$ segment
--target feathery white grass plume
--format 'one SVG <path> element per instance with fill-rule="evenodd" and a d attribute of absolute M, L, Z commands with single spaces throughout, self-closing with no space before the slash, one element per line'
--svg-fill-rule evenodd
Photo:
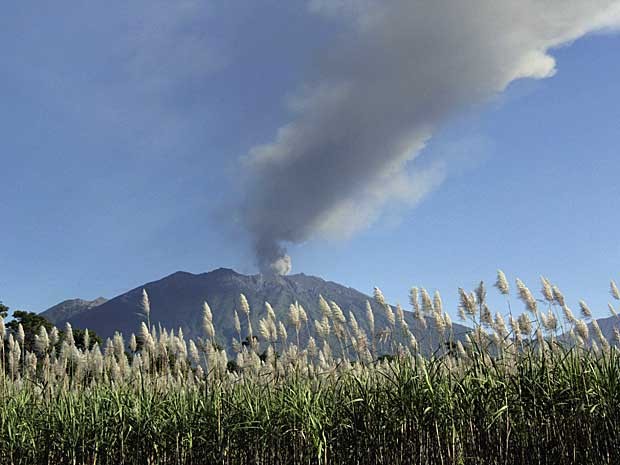
<path fill-rule="evenodd" d="M 328 338 L 330 331 L 330 324 L 329 320 L 327 316 L 322 316 L 324 317 L 320 320 L 315 320 L 315 327 L 317 332 L 320 338 L 325 339 L 324 340 Z"/>
<path fill-rule="evenodd" d="M 620 292 L 614 280 L 611 280 L 610 283 L 610 292 L 613 298 L 617 300 L 620 300 Z"/>
<path fill-rule="evenodd" d="M 143 313 L 147 319 L 147 322 L 150 318 L 150 312 L 151 312 L 149 296 L 145 288 L 142 289 L 141 308 Z"/>
<path fill-rule="evenodd" d="M 135 353 L 137 350 L 137 340 L 135 334 L 132 333 L 130 337 L 129 347 L 132 353 Z"/>
<path fill-rule="evenodd" d="M 579 337 L 581 337 L 586 342 L 589 338 L 589 332 L 588 327 L 584 320 L 577 320 L 575 324 L 575 329 Z"/>
<path fill-rule="evenodd" d="M 189 344 L 189 351 L 190 359 L 193 365 L 198 366 L 200 363 L 200 359 L 199 352 L 196 345 L 194 341 L 190 339 Z"/>
<path fill-rule="evenodd" d="M 65 335 L 64 339 L 70 347 L 71 346 L 75 345 L 75 342 L 71 324 L 67 322 L 65 325 Z"/>
<path fill-rule="evenodd" d="M 526 307 L 532 314 L 536 314 L 538 309 L 537 308 L 537 303 L 531 292 L 523 282 L 518 278 L 516 278 L 516 284 L 518 291 L 520 299 L 525 303 Z"/>
<path fill-rule="evenodd" d="M 352 334 L 353 332 L 354 337 L 357 337 L 359 335 L 360 331 L 359 325 L 352 311 L 349 311 L 349 324 L 351 328 Z"/>
<path fill-rule="evenodd" d="M 299 304 L 297 305 L 299 314 L 300 320 L 302 323 L 307 323 L 308 321 L 308 317 L 306 312 L 303 306 Z"/>
<path fill-rule="evenodd" d="M 477 310 L 476 306 L 475 297 L 467 293 L 463 288 L 459 288 L 460 306 L 461 309 L 472 317 L 476 315 Z"/>
<path fill-rule="evenodd" d="M 263 318 L 259 320 L 259 331 L 262 337 L 266 340 L 273 343 L 277 340 L 277 330 L 274 319 L 267 317 L 269 318 Z"/>
<path fill-rule="evenodd" d="M 90 347 L 90 334 L 88 330 L 89 329 L 84 329 L 83 334 L 83 338 L 82 343 L 83 341 L 84 350 L 88 350 Z"/>
<path fill-rule="evenodd" d="M 519 316 L 518 321 L 521 334 L 528 336 L 531 334 L 532 330 L 532 324 L 527 314 L 524 313 Z"/>
<path fill-rule="evenodd" d="M 300 319 L 299 310 L 297 305 L 296 303 L 294 304 L 290 304 L 289 309 L 288 317 L 291 324 L 294 327 L 298 330 L 299 330 L 301 322 Z"/>
<path fill-rule="evenodd" d="M 546 301 L 550 303 L 554 301 L 554 297 L 553 293 L 552 286 L 548 279 L 541 275 L 540 279 L 542 285 L 541 292 Z"/>
<path fill-rule="evenodd" d="M 434 311 L 433 307 L 433 303 L 429 293 L 428 292 L 425 288 L 420 289 L 420 293 L 422 304 L 422 312 L 427 315 L 431 315 Z"/>
<path fill-rule="evenodd" d="M 390 305 L 384 304 L 383 306 L 384 312 L 390 326 L 393 327 L 395 326 L 395 316 L 393 311 Z"/>
<path fill-rule="evenodd" d="M 17 333 L 17 339 L 19 343 L 23 346 L 24 345 L 25 337 L 25 332 L 21 323 L 18 324 Z"/>
<path fill-rule="evenodd" d="M 369 301 L 366 301 L 366 317 L 369 328 L 370 333 L 373 338 L 374 336 L 375 330 L 375 326 L 374 313 L 371 305 Z"/>
<path fill-rule="evenodd" d="M 283 323 L 281 322 L 282 321 L 278 322 L 278 336 L 282 344 L 286 344 L 287 338 L 288 338 L 288 334 L 286 329 Z"/>
<path fill-rule="evenodd" d="M 616 343 L 616 344 L 620 343 L 620 330 L 616 327 L 615 326 L 613 330 L 614 336 L 614 340 Z"/>
<path fill-rule="evenodd" d="M 240 334 L 241 330 L 241 326 L 239 316 L 237 310 L 235 309 L 233 313 L 233 319 L 235 331 L 239 334 Z"/>
<path fill-rule="evenodd" d="M 331 309 L 328 303 L 321 294 L 320 296 L 319 294 L 319 308 L 323 317 L 331 318 L 332 314 L 331 313 Z"/>
<path fill-rule="evenodd" d="M 434 294 L 433 301 L 433 310 L 437 313 L 443 313 L 443 304 L 441 296 L 439 291 L 437 289 Z"/>
<path fill-rule="evenodd" d="M 40 326 L 39 332 L 35 337 L 35 350 L 41 355 L 46 353 L 49 346 L 49 337 L 47 331 L 44 326 Z"/>
<path fill-rule="evenodd" d="M 384 296 L 382 292 L 378 287 L 374 287 L 373 295 L 376 302 L 381 305 L 384 306 L 386 305 L 386 301 Z"/>
<path fill-rule="evenodd" d="M 545 347 L 545 342 L 543 334 L 541 329 L 539 328 L 537 328 L 536 333 L 536 337 L 539 348 L 541 349 Z"/>
<path fill-rule="evenodd" d="M 445 334 L 446 328 L 444 319 L 442 315 L 434 312 L 433 311 L 432 316 L 434 320 L 435 326 L 437 330 L 442 336 Z"/>
<path fill-rule="evenodd" d="M 545 329 L 548 331 L 556 331 L 558 326 L 558 320 L 556 314 L 550 309 L 549 309 L 546 315 L 545 322 Z"/>
<path fill-rule="evenodd" d="M 143 350 L 149 353 L 153 353 L 155 349 L 155 346 L 153 338 L 145 322 L 141 322 L 139 335 L 141 340 Z"/>
<path fill-rule="evenodd" d="M 495 286 L 499 291 L 500 293 L 504 295 L 508 295 L 509 293 L 509 284 L 505 274 L 504 273 L 501 269 L 497 269 L 497 279 L 495 285 Z"/>
<path fill-rule="evenodd" d="M 495 327 L 495 331 L 499 334 L 502 339 L 506 337 L 508 333 L 506 326 L 505 321 L 502 315 L 498 312 L 497 312 L 495 316 L 494 327 Z"/>
<path fill-rule="evenodd" d="M 579 304 L 580 308 L 582 317 L 585 318 L 590 318 L 592 317 L 592 313 L 589 307 L 585 301 L 580 299 Z"/>
<path fill-rule="evenodd" d="M 565 299 L 563 294 L 557 285 L 552 285 L 552 290 L 554 299 L 562 308 L 565 304 Z"/>
<path fill-rule="evenodd" d="M 311 357 L 316 357 L 317 353 L 317 349 L 316 340 L 311 335 L 308 340 L 308 342 L 306 346 L 308 353 Z"/>
<path fill-rule="evenodd" d="M 335 321 L 343 325 L 346 321 L 345 315 L 340 307 L 336 302 L 332 301 L 329 302 L 332 316 Z"/>
<path fill-rule="evenodd" d="M 474 291 L 476 298 L 476 299 L 479 304 L 483 304 L 486 300 L 486 294 L 487 296 L 486 288 L 483 281 L 480 281 L 479 285 L 477 287 Z"/>
<path fill-rule="evenodd" d="M 618 314 L 614 307 L 611 303 L 608 303 L 608 308 L 610 312 L 611 316 L 616 317 L 618 317 Z"/>
<path fill-rule="evenodd" d="M 452 330 L 452 320 L 450 316 L 447 312 L 444 312 L 443 315 L 444 323 L 446 327 L 448 330 Z"/>
<path fill-rule="evenodd" d="M 484 303 L 481 310 L 480 321 L 490 327 L 493 326 L 493 317 L 491 311 L 487 305 L 488 304 Z"/>
<path fill-rule="evenodd" d="M 203 303 L 203 320 L 202 322 L 203 326 L 203 330 L 209 339 L 213 339 L 214 337 L 215 331 L 213 323 L 213 317 L 212 312 L 210 307 L 205 300 Z"/>
<path fill-rule="evenodd" d="M 276 320 L 276 316 L 275 312 L 273 308 L 269 302 L 265 302 L 265 306 L 266 312 L 269 318 L 275 321 Z"/>
<path fill-rule="evenodd" d="M 239 298 L 240 304 L 241 309 L 246 316 L 249 316 L 250 311 L 250 307 L 248 301 L 246 297 L 243 293 L 241 293 Z"/>
<path fill-rule="evenodd" d="M 572 324 L 575 324 L 576 320 L 576 319 L 572 311 L 566 304 L 562 305 L 562 310 L 564 314 L 566 321 Z"/>
<path fill-rule="evenodd" d="M 396 320 L 400 327 L 407 325 L 406 324 L 404 315 L 404 311 L 400 304 L 396 304 Z"/>
<path fill-rule="evenodd" d="M 609 343 L 608 342 L 604 336 L 600 327 L 597 321 L 598 320 L 593 320 L 591 324 L 592 327 L 597 338 L 602 345 L 604 346 Z"/>
<path fill-rule="evenodd" d="M 410 291 L 409 296 L 410 303 L 415 313 L 416 312 L 420 312 L 419 297 L 419 291 L 417 287 L 412 287 Z"/>
<path fill-rule="evenodd" d="M 208 321 L 211 322 L 213 321 L 213 316 L 212 311 L 207 301 L 203 301 L 203 319 Z"/>
<path fill-rule="evenodd" d="M 5 339 L 6 333 L 6 329 L 5 325 L 4 320 L 1 316 L 0 319 L 0 341 L 2 341 Z"/>

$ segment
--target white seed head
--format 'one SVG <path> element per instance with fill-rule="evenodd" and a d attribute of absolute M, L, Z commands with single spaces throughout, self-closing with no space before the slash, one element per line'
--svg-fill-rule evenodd
<path fill-rule="evenodd" d="M 579 337 L 585 341 L 589 340 L 589 332 L 588 327 L 584 320 L 577 320 L 575 324 L 575 329 Z"/>
<path fill-rule="evenodd" d="M 580 308 L 582 317 L 585 318 L 591 318 L 592 314 L 591 310 L 587 304 L 584 300 L 580 300 L 579 303 Z"/>
<path fill-rule="evenodd" d="M 523 282 L 517 277 L 516 283 L 520 299 L 525 303 L 526 307 L 532 314 L 536 314 L 538 309 L 537 310 L 537 305 L 536 301 L 531 292 Z"/>
<path fill-rule="evenodd" d="M 300 324 L 300 319 L 299 310 L 296 302 L 295 304 L 291 304 L 289 307 L 289 313 L 288 315 L 290 323 L 298 330 L 299 330 Z"/>
<path fill-rule="evenodd" d="M 613 298 L 617 300 L 620 300 L 620 292 L 614 280 L 611 280 L 610 285 L 610 292 Z"/>
<path fill-rule="evenodd" d="M 369 301 L 366 301 L 366 316 L 368 323 L 371 336 L 374 337 L 375 329 L 374 313 L 373 312 L 372 307 Z"/>
<path fill-rule="evenodd" d="M 288 337 L 287 331 L 283 323 L 281 322 L 282 321 L 278 322 L 278 336 L 280 340 L 285 345 Z"/>
<path fill-rule="evenodd" d="M 552 288 L 553 295 L 554 299 L 559 305 L 563 307 L 565 304 L 565 299 L 560 289 L 555 285 L 553 285 Z"/>
<path fill-rule="evenodd" d="M 142 311 L 147 318 L 150 316 L 150 310 L 151 312 L 150 306 L 150 302 L 148 294 L 146 290 L 147 289 L 142 289 L 142 293 L 141 306 Z"/>
<path fill-rule="evenodd" d="M 374 291 L 373 293 L 375 301 L 379 304 L 385 306 L 386 304 L 385 298 L 382 292 L 378 287 L 374 287 Z"/>
<path fill-rule="evenodd" d="M 548 302 L 552 302 L 554 301 L 554 297 L 552 287 L 548 279 L 547 280 L 544 276 L 540 276 L 542 286 L 541 291 L 541 292 L 543 296 Z"/>
<path fill-rule="evenodd" d="M 335 302 L 331 301 L 329 303 L 331 311 L 332 316 L 337 323 L 343 324 L 347 321 L 344 314 L 342 310 Z"/>
<path fill-rule="evenodd" d="M 249 315 L 250 311 L 250 307 L 246 297 L 244 294 L 240 294 L 240 306 L 242 311 L 247 315 Z"/>
<path fill-rule="evenodd" d="M 392 309 L 389 305 L 385 304 L 383 306 L 386 317 L 390 326 L 393 327 L 395 326 L 395 317 L 394 313 Z"/>
<path fill-rule="evenodd" d="M 476 305 L 475 296 L 467 293 L 464 289 L 460 288 L 459 289 L 460 304 L 459 308 L 463 309 L 463 315 L 465 312 L 471 316 L 475 316 L 477 310 Z"/>
<path fill-rule="evenodd" d="M 509 293 L 509 285 L 506 276 L 502 270 L 497 270 L 497 279 L 495 285 L 500 292 L 500 293 L 504 295 L 508 295 Z"/>
<path fill-rule="evenodd" d="M 429 293 L 428 292 L 425 288 L 421 288 L 420 294 L 422 302 L 422 311 L 423 313 L 428 315 L 432 314 L 434 310 L 433 307 L 433 303 Z"/>
<path fill-rule="evenodd" d="M 443 304 L 441 296 L 438 290 L 436 290 L 434 294 L 433 301 L 433 310 L 437 313 L 443 313 Z"/>
<path fill-rule="evenodd" d="M 273 308 L 269 303 L 270 302 L 265 302 L 265 306 L 266 312 L 269 318 L 275 321 L 276 320 L 276 316 L 275 312 Z"/>
<path fill-rule="evenodd" d="M 415 313 L 420 311 L 419 301 L 418 299 L 419 293 L 419 291 L 417 287 L 412 287 L 410 291 L 409 296 L 410 303 Z"/>
<path fill-rule="evenodd" d="M 75 343 L 72 329 L 71 324 L 67 322 L 65 326 L 65 340 L 69 346 L 73 346 Z"/>
<path fill-rule="evenodd" d="M 241 326 L 239 316 L 237 311 L 235 310 L 234 309 L 233 317 L 234 323 L 234 327 L 236 332 L 239 333 L 241 332 Z"/>
<path fill-rule="evenodd" d="M 332 314 L 331 309 L 328 302 L 324 299 L 322 295 L 319 295 L 319 308 L 323 317 L 331 318 Z"/>
<path fill-rule="evenodd" d="M 532 325 L 530 320 L 527 314 L 524 313 L 520 315 L 518 320 L 518 324 L 521 334 L 528 336 L 531 334 L 532 329 Z"/>
<path fill-rule="evenodd" d="M 571 310 L 568 306 L 564 304 L 562 307 L 562 310 L 564 314 L 566 321 L 570 323 L 571 324 L 575 324 L 576 320 L 575 316 Z"/>
<path fill-rule="evenodd" d="M 298 305 L 298 308 L 300 320 L 301 322 L 306 323 L 308 322 L 308 317 L 306 312 L 302 305 Z"/>

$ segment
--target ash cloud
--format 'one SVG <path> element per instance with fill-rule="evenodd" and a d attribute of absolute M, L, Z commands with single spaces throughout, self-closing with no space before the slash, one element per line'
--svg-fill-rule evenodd
<path fill-rule="evenodd" d="M 411 165 L 438 126 L 448 118 L 503 91 L 512 81 L 522 78 L 547 78 L 555 73 L 555 61 L 548 51 L 591 32 L 617 28 L 620 23 L 620 2 L 607 0 L 474 0 L 470 1 L 358 0 L 314 0 L 309 2 L 309 11 L 339 25 L 342 32 L 332 49 L 324 53 L 319 66 L 319 78 L 301 85 L 299 90 L 289 101 L 291 120 L 279 128 L 273 142 L 252 148 L 243 166 L 250 182 L 242 211 L 244 223 L 254 240 L 258 263 L 263 272 L 287 273 L 292 267 L 284 245 L 288 243 L 300 243 L 316 236 L 347 236 L 372 222 L 385 204 L 396 200 L 414 204 L 442 183 L 446 174 L 446 167 L 438 163 L 420 171 Z"/>

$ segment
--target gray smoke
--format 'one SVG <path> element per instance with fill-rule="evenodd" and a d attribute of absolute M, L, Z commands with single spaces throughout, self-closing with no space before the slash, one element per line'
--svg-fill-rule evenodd
<path fill-rule="evenodd" d="M 410 164 L 439 125 L 452 115 L 503 91 L 510 82 L 520 78 L 545 78 L 554 75 L 556 63 L 548 51 L 593 31 L 615 28 L 620 24 L 620 2 L 616 0 L 339 0 L 314 0 L 309 3 L 310 12 L 340 23 L 343 31 L 331 50 L 326 51 L 320 63 L 320 79 L 302 85 L 299 91 L 289 102 L 293 115 L 291 121 L 280 127 L 273 142 L 252 148 L 245 165 L 250 182 L 243 211 L 245 224 L 254 239 L 258 262 L 263 272 L 287 273 L 292 266 L 283 244 L 302 242 L 314 236 L 346 236 L 371 222 L 386 202 L 397 200 L 415 203 L 444 180 L 446 170 L 440 163 L 413 173 Z"/>

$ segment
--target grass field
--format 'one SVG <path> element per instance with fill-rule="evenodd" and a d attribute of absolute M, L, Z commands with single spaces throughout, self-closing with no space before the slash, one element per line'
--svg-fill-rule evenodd
<path fill-rule="evenodd" d="M 525 306 L 524 314 L 490 314 L 483 285 L 471 293 L 461 290 L 460 316 L 473 327 L 464 344 L 452 338 L 450 317 L 444 312 L 439 293 L 432 297 L 424 289 L 412 289 L 411 305 L 420 325 L 432 318 L 439 331 L 436 351 L 425 357 L 403 318 L 402 309 L 388 306 L 379 289 L 373 297 L 384 309 L 388 326 L 376 329 L 370 308 L 363 326 L 332 302 L 321 301 L 322 319 L 309 322 L 302 307 L 292 304 L 286 322 L 279 322 L 269 305 L 256 333 L 242 334 L 232 344 L 234 356 L 216 345 L 211 309 L 204 304 L 204 339 L 187 342 L 182 335 L 151 326 L 148 296 L 144 294 L 143 309 L 145 321 L 137 335 L 124 340 L 119 334 L 103 345 L 79 350 L 69 327 L 60 343 L 56 331 L 39 331 L 33 352 L 24 350 L 24 332 L 5 334 L 0 375 L 0 464 L 488 464 L 620 464 L 620 353 L 613 343 L 605 340 L 597 325 L 587 326 L 591 314 L 582 302 L 580 319 L 568 308 L 559 289 L 543 279 L 542 298 L 536 299 L 525 285 L 517 279 L 516 294 Z M 496 287 L 510 301 L 509 285 L 500 271 Z M 251 315 L 246 299 L 241 295 L 238 321 Z M 620 297 L 612 282 L 612 296 Z"/>

